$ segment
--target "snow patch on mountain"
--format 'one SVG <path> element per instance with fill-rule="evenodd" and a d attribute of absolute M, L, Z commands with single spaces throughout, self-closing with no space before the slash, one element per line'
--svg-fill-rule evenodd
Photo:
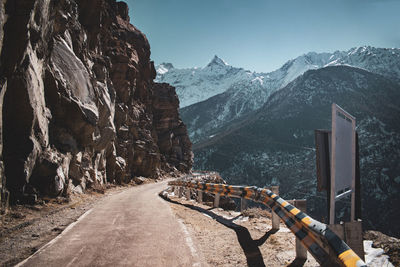
<path fill-rule="evenodd" d="M 400 48 L 378 48 L 367 46 L 353 48 L 347 51 L 338 51 L 331 53 L 321 53 L 311 52 L 300 56 L 287 62 L 280 69 L 267 73 L 258 73 L 231 66 L 227 62 L 215 55 L 208 65 L 202 68 L 177 69 L 173 67 L 171 63 L 162 63 L 156 67 L 157 75 L 156 82 L 166 82 L 176 87 L 177 93 L 180 99 L 180 108 L 202 101 L 226 91 L 233 87 L 240 88 L 234 84 L 239 83 L 251 88 L 256 83 L 262 85 L 262 90 L 267 91 L 270 93 L 285 86 L 308 70 L 317 69 L 328 66 L 346 65 L 361 68 L 390 78 L 394 78 L 400 80 Z"/>
<path fill-rule="evenodd" d="M 168 72 L 169 70 L 174 68 L 172 64 L 170 63 L 162 63 L 156 67 L 156 71 L 157 73 L 158 74 L 162 75 Z"/>
<path fill-rule="evenodd" d="M 335 57 L 326 64 L 326 66 L 335 65 L 347 65 L 364 69 L 374 73 L 377 73 L 389 78 L 396 79 L 398 82 L 400 79 L 400 48 L 377 48 L 369 46 L 362 47 L 357 47 L 353 48 L 346 52 L 334 52 Z"/>
<path fill-rule="evenodd" d="M 222 59 L 216 56 L 215 56 L 207 66 L 202 68 L 191 68 L 185 69 L 167 68 L 165 63 L 158 65 L 156 68 L 157 73 L 156 82 L 166 82 L 176 87 L 176 91 L 180 100 L 180 108 L 205 100 L 211 97 L 224 92 L 233 85 L 238 82 L 246 80 L 250 81 L 256 77 L 253 73 L 240 68 L 233 67 L 229 65 Z"/>
<path fill-rule="evenodd" d="M 319 69 L 326 67 L 344 65 L 354 67 L 376 73 L 396 81 L 400 83 L 400 49 L 377 48 L 366 46 L 351 49 L 347 51 L 338 51 L 331 53 L 321 53 L 311 52 L 290 60 L 277 70 L 267 73 L 253 72 L 231 66 L 216 55 L 209 64 L 202 68 L 179 69 L 171 68 L 166 72 L 164 63 L 157 67 L 157 81 L 170 83 L 175 87 L 180 100 L 181 115 L 187 126 L 191 140 L 195 143 L 205 139 L 233 121 L 256 110 L 266 103 L 271 94 L 287 85 L 307 71 Z M 367 86 L 362 75 L 354 80 L 358 88 Z M 338 84 L 337 88 L 347 88 L 346 84 Z M 318 90 L 318 85 L 310 85 Z M 312 96 L 309 97 L 308 102 L 312 102 Z"/>

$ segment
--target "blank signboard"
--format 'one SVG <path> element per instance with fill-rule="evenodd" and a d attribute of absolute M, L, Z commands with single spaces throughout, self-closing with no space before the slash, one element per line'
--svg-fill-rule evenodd
<path fill-rule="evenodd" d="M 336 200 L 347 195 L 350 193 L 353 187 L 353 183 L 355 176 L 355 118 L 335 104 L 332 107 L 333 114 L 332 119 L 332 138 L 334 139 L 332 143 L 332 164 L 331 173 L 334 183 L 334 194 Z"/>

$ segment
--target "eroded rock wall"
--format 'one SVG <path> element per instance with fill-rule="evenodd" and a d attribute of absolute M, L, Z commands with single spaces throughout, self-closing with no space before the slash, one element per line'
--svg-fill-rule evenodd
<path fill-rule="evenodd" d="M 2 44 L 0 73 L 2 105 L 3 158 L 7 189 L 11 191 L 12 200 L 18 200 L 43 195 L 55 196 L 73 191 L 80 192 L 93 185 L 114 182 L 120 183 L 127 182 L 135 176 L 157 177 L 168 172 L 187 172 L 191 170 L 193 155 L 185 126 L 179 118 L 178 109 L 179 103 L 174 88 L 164 84 L 154 84 L 155 72 L 153 63 L 150 59 L 150 47 L 145 35 L 129 23 L 127 4 L 113 0 L 86 0 L 82 1 L 64 0 L 42 0 L 4 1 L 4 14 L 0 14 L 0 24 L 4 22 L 4 38 Z"/>
<path fill-rule="evenodd" d="M 2 125 L 2 111 L 3 99 L 5 90 L 2 89 L 5 87 L 5 81 L 6 80 L 1 77 L 0 78 L 0 213 L 4 213 L 7 203 L 8 205 L 8 192 L 5 187 L 5 183 L 4 166 L 2 152 L 3 148 Z M 6 19 L 5 16 L 5 10 L 4 8 L 5 0 L 0 0 L 0 56 L 1 54 L 4 34 L 3 27 Z"/>
<path fill-rule="evenodd" d="M 162 161 L 165 165 L 163 169 L 173 170 L 175 168 L 182 172 L 190 172 L 192 165 L 193 154 L 191 150 L 191 143 L 187 133 L 186 125 L 180 120 L 178 109 L 175 108 L 179 105 L 179 101 L 175 91 L 175 88 L 166 83 L 155 83 L 153 87 L 154 93 L 153 105 L 154 115 L 154 124 L 157 134 L 157 143 L 160 151 L 163 158 Z"/>

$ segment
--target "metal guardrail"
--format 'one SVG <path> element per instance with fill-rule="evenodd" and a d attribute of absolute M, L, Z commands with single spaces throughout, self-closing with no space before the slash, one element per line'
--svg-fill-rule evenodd
<path fill-rule="evenodd" d="M 330 266 L 333 264 L 332 260 L 343 266 L 350 267 L 362 267 L 367 266 L 357 254 L 325 224 L 318 221 L 312 218 L 289 203 L 270 190 L 265 188 L 260 188 L 253 186 L 237 186 L 221 184 L 204 183 L 193 181 L 187 181 L 186 179 L 195 178 L 197 176 L 187 176 L 184 181 L 183 179 L 168 182 L 170 186 L 186 187 L 192 189 L 219 195 L 224 196 L 249 199 L 250 200 L 261 203 L 269 207 L 273 212 L 277 214 L 286 225 L 295 235 L 319 263 L 323 266 Z"/>

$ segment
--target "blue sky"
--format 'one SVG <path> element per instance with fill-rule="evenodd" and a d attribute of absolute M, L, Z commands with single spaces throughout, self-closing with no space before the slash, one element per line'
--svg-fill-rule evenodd
<path fill-rule="evenodd" d="M 152 57 L 156 64 L 163 62 L 170 62 L 180 68 L 205 66 L 216 54 L 231 65 L 255 71 L 271 71 L 277 69 L 288 60 L 310 51 L 321 52 L 332 52 L 336 50 L 347 50 L 356 46 L 369 45 L 379 47 L 400 47 L 400 0 L 210 0 L 127 0 L 130 10 L 131 23 L 145 33 L 150 42 Z"/>

